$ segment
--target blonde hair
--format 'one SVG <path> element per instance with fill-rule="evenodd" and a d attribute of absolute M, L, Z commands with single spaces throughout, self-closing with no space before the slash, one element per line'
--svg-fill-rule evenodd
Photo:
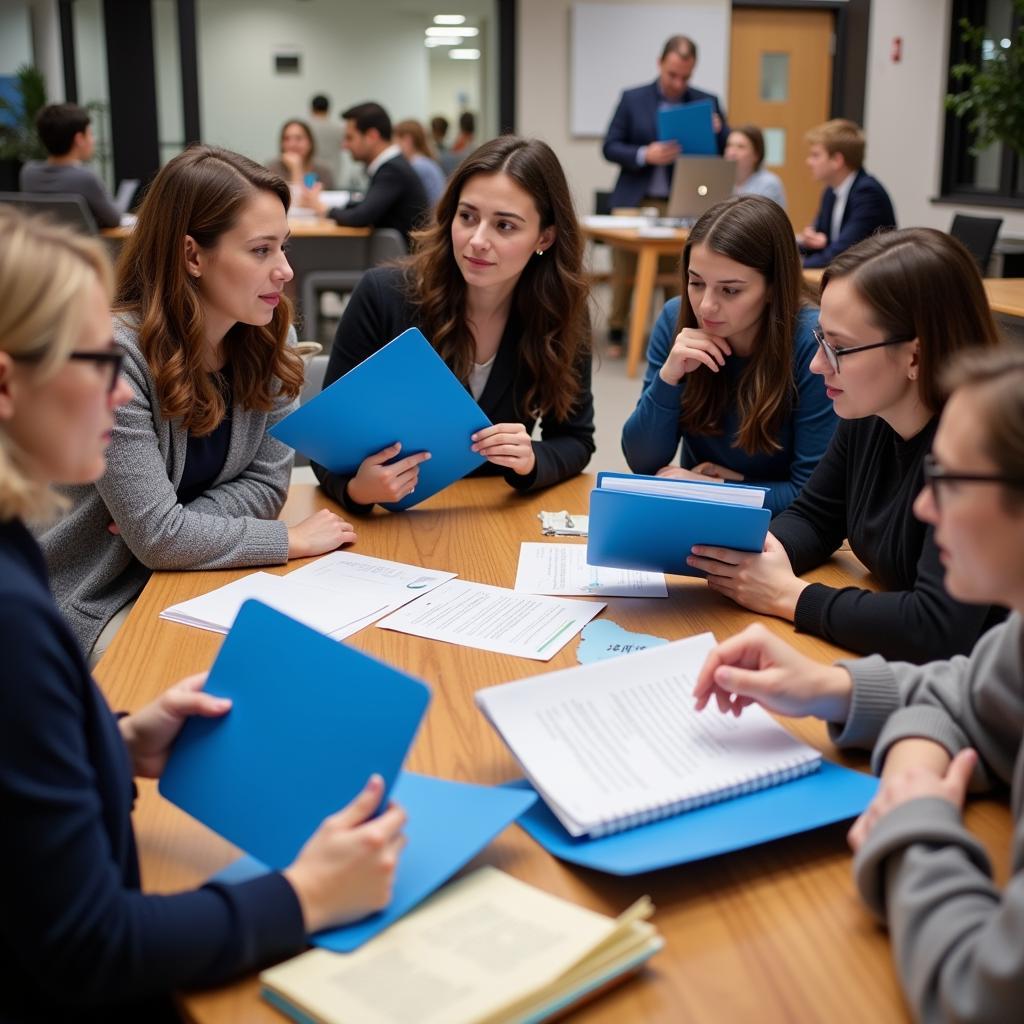
<path fill-rule="evenodd" d="M 805 137 L 808 144 L 821 144 L 830 156 L 838 153 L 842 155 L 847 166 L 852 171 L 858 171 L 863 166 L 866 143 L 865 137 L 860 127 L 854 122 L 846 119 L 838 118 L 823 123 L 809 130 Z"/>
<path fill-rule="evenodd" d="M 0 206 L 0 350 L 21 362 L 35 364 L 34 373 L 39 381 L 55 375 L 66 362 L 79 337 L 81 311 L 97 281 L 109 298 L 112 293 L 112 271 L 102 244 L 40 218 L 30 218 L 8 205 Z M 59 503 L 47 485 L 32 479 L 27 471 L 25 456 L 0 424 L 0 522 L 15 518 L 38 518 L 52 513 Z"/>

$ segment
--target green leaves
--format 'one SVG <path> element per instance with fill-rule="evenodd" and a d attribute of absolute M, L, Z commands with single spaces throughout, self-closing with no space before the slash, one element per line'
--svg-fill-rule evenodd
<path fill-rule="evenodd" d="M 45 158 L 47 153 L 38 138 L 35 128 L 35 118 L 41 108 L 46 105 L 46 90 L 44 75 L 32 65 L 22 65 L 16 73 L 20 103 L 13 103 L 0 96 L 0 110 L 5 116 L 4 123 L 0 123 L 0 159 L 14 159 L 22 161 Z"/>

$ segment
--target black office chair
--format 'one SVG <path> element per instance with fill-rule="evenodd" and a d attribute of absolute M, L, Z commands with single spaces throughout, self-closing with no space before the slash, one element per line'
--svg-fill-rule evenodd
<path fill-rule="evenodd" d="M 13 192 L 0 192 L 0 202 L 11 204 L 30 214 L 46 214 L 56 221 L 65 224 L 86 235 L 98 235 L 98 226 L 83 196 L 78 194 Z"/>
<path fill-rule="evenodd" d="M 949 232 L 955 238 L 967 248 L 978 264 L 981 275 L 985 276 L 1003 219 L 997 218 L 979 217 L 955 214 Z"/>

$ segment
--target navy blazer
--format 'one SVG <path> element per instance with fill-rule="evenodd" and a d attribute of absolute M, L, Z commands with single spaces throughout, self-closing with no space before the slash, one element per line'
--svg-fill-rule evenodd
<path fill-rule="evenodd" d="M 657 112 L 661 101 L 657 81 L 626 90 L 622 94 L 607 131 L 602 152 L 607 161 L 619 164 L 621 169 L 611 199 L 611 206 L 635 206 L 649 194 L 652 167 L 638 163 L 637 156 L 639 149 L 658 139 Z M 724 151 L 729 130 L 725 115 L 717 96 L 689 86 L 680 101 L 685 104 L 710 99 L 722 122 L 722 128 L 717 137 L 719 152 Z M 671 182 L 673 167 L 669 164 L 667 171 Z"/>
<path fill-rule="evenodd" d="M 167 896 L 142 894 L 131 812 L 134 796 L 130 761 L 115 718 L 89 674 L 76 639 L 53 602 L 40 549 L 20 520 L 0 522 L 0 793 L 0 908 L 0 1021 L 153 1022 L 177 1019 L 170 994 L 174 989 L 219 984 L 230 977 L 300 951 L 305 943 L 301 910 L 291 885 L 276 871 L 240 885 L 212 884 L 193 891 Z"/>
<path fill-rule="evenodd" d="M 831 236 L 831 219 L 836 199 L 834 190 L 829 187 L 824 190 L 813 230 L 826 234 L 828 242 L 824 249 L 816 251 L 807 251 L 803 262 L 805 267 L 826 267 L 834 257 L 879 230 L 888 230 L 896 228 L 896 218 L 890 197 L 879 181 L 860 168 L 857 173 L 848 196 L 838 235 L 834 240 Z"/>
<path fill-rule="evenodd" d="M 372 178 L 364 198 L 359 203 L 342 208 L 332 208 L 327 214 L 340 225 L 358 227 L 392 228 L 401 232 L 408 244 L 410 232 L 425 219 L 430 207 L 422 181 L 410 163 L 400 154 L 380 165 Z"/>

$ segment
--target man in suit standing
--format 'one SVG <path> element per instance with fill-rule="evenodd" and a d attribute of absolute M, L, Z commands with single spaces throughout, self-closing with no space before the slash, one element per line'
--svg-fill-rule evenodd
<path fill-rule="evenodd" d="M 697 60 L 697 45 L 685 35 L 674 35 L 665 42 L 658 64 L 659 76 L 654 82 L 624 91 L 609 125 L 603 147 L 603 155 L 609 161 L 619 165 L 620 171 L 611 199 L 611 207 L 655 207 L 664 214 L 670 192 L 674 162 L 680 151 L 678 143 L 657 140 L 657 112 L 703 100 L 710 100 L 713 105 L 712 121 L 720 153 L 724 149 L 729 130 L 718 97 L 689 85 Z M 612 307 L 609 319 L 609 354 L 615 354 L 622 340 L 629 311 L 631 292 L 629 280 L 635 273 L 635 255 L 613 249 Z M 659 270 L 668 273 L 675 271 L 677 260 L 667 256 Z"/>
<path fill-rule="evenodd" d="M 318 212 L 335 220 L 340 225 L 398 229 L 408 241 L 410 233 L 424 217 L 428 209 L 428 201 L 420 178 L 402 154 L 400 147 L 392 141 L 392 128 L 389 116 L 383 107 L 377 103 L 367 102 L 352 107 L 341 113 L 346 122 L 344 147 L 356 160 L 365 164 L 370 181 L 365 197 L 357 203 L 329 209 L 320 201 L 317 205 Z"/>
<path fill-rule="evenodd" d="M 826 185 L 814 225 L 805 227 L 798 237 L 805 267 L 825 267 L 840 253 L 879 230 L 891 230 L 897 226 L 892 201 L 883 186 L 863 169 L 865 139 L 859 125 L 845 119 L 833 119 L 809 131 L 805 137 L 810 147 L 806 162 L 814 178 Z"/>

